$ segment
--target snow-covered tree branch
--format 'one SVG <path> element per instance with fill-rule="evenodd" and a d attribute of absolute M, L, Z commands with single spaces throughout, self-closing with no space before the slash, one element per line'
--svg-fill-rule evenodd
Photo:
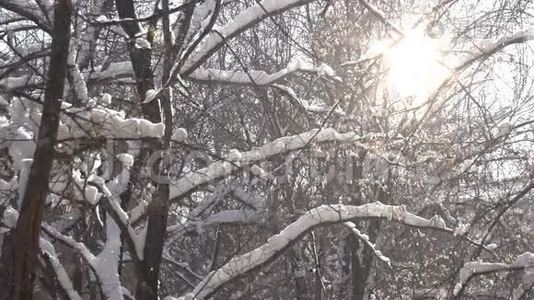
<path fill-rule="evenodd" d="M 270 261 L 277 256 L 286 248 L 293 243 L 306 232 L 318 226 L 323 226 L 329 224 L 338 223 L 354 219 L 361 219 L 374 218 L 390 220 L 413 227 L 420 228 L 428 228 L 442 230 L 447 230 L 444 221 L 440 219 L 425 219 L 410 213 L 403 206 L 397 206 L 385 205 L 379 202 L 375 202 L 359 206 L 333 205 L 326 205 L 318 207 L 307 212 L 296 221 L 285 228 L 278 234 L 269 238 L 264 245 L 238 257 L 233 258 L 232 260 L 214 272 L 209 273 L 201 283 L 197 285 L 193 292 L 194 296 L 200 299 L 207 298 L 223 285 L 236 278 Z"/>
<path fill-rule="evenodd" d="M 268 159 L 274 156 L 301 149 L 306 147 L 313 143 L 340 142 L 351 143 L 357 145 L 362 144 L 367 140 L 372 140 L 380 137 L 375 135 L 365 136 L 361 137 L 352 132 L 340 133 L 331 128 L 315 129 L 307 132 L 292 136 L 282 137 L 250 151 L 245 152 L 233 151 L 228 157 L 223 160 L 211 163 L 208 167 L 195 171 L 172 183 L 170 191 L 170 199 L 175 199 L 187 194 L 196 188 L 205 184 L 232 174 L 234 172 L 245 166 Z"/>
<path fill-rule="evenodd" d="M 459 273 L 459 281 L 454 288 L 454 295 L 459 296 L 463 292 L 467 285 L 474 277 L 492 273 L 505 272 L 522 271 L 522 276 L 519 285 L 514 289 L 510 298 L 515 300 L 522 299 L 534 284 L 534 253 L 526 252 L 517 257 L 511 264 L 501 263 L 479 262 L 480 261 L 467 262 L 462 268 Z"/>

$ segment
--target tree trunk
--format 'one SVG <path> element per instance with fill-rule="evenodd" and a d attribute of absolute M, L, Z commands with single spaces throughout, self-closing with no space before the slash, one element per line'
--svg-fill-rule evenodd
<path fill-rule="evenodd" d="M 159 279 L 159 275 L 164 247 L 169 207 L 169 185 L 165 182 L 156 182 L 157 188 L 152 196 L 152 200 L 147 209 L 148 214 L 147 233 L 146 243 L 144 249 L 143 272 L 146 277 L 139 281 L 137 296 L 138 299 L 158 299 Z M 164 83 L 169 79 L 171 68 L 174 62 L 175 54 L 172 47 L 168 12 L 169 8 L 168 0 L 162 0 L 162 12 L 163 32 L 165 45 L 163 75 L 162 82 Z M 159 99 L 161 104 L 161 108 L 158 107 L 158 116 L 161 122 L 161 111 L 164 115 L 165 127 L 165 131 L 163 142 L 158 143 L 157 147 L 165 151 L 169 146 L 172 130 L 172 121 L 171 94 L 170 89 L 165 89 L 161 94 Z M 159 166 L 165 173 L 167 170 L 166 161 L 163 156 Z M 149 112 L 145 112 L 147 118 L 155 118 L 154 112 Z"/>
<path fill-rule="evenodd" d="M 70 29 L 72 6 L 70 0 L 55 0 L 54 27 L 52 37 L 52 50 L 41 120 L 33 161 L 19 216 L 15 233 L 14 244 L 15 254 L 12 299 L 32 299 L 33 285 L 35 268 L 38 264 L 38 257 L 40 250 L 39 243 L 41 224 L 46 196 L 48 191 L 49 177 L 53 163 L 54 151 L 59 123 L 59 117 L 67 69 L 67 59 L 69 51 Z"/>
<path fill-rule="evenodd" d="M 138 278 L 136 297 L 145 300 L 158 298 L 158 289 L 159 275 L 167 223 L 169 192 L 168 183 L 154 182 L 158 186 L 152 196 L 152 200 L 147 209 L 148 222 L 147 227 L 147 236 L 143 253 L 143 259 L 138 267 L 140 278 Z M 116 4 L 120 17 L 132 19 L 132 21 L 123 22 L 123 28 L 131 39 L 129 47 L 130 58 L 134 70 L 137 88 L 141 101 L 145 98 L 147 90 L 154 88 L 153 74 L 151 64 L 151 49 L 140 49 L 135 47 L 135 40 L 140 29 L 136 21 L 136 14 L 132 0 L 116 0 Z M 166 92 L 159 97 L 165 110 L 166 124 L 164 143 L 157 141 L 149 141 L 152 150 L 147 153 L 141 153 L 141 157 L 147 157 L 154 151 L 167 149 L 172 127 L 172 113 L 170 109 L 170 94 Z M 161 108 L 156 99 L 148 103 L 142 104 L 143 117 L 153 122 L 162 122 Z M 165 32 L 166 45 L 163 80 L 165 81 L 169 76 L 173 58 L 170 51 L 170 32 Z M 163 16 L 164 27 L 168 25 L 168 16 L 164 11 Z M 163 10 L 168 10 L 168 1 L 162 1 Z M 152 38 L 149 30 L 145 38 L 151 43 Z"/>
<path fill-rule="evenodd" d="M 350 280 L 351 278 L 349 295 L 351 300 L 362 300 L 365 288 L 365 284 L 367 277 L 367 264 L 369 263 L 360 258 L 360 248 L 366 246 L 361 244 L 359 238 L 352 234 L 347 235 L 346 247 L 348 247 L 347 252 L 349 254 L 350 262 Z M 352 168 L 353 183 L 352 188 L 353 197 L 351 205 L 362 205 L 362 198 L 359 180 L 363 179 L 363 165 L 366 154 L 365 152 L 361 152 L 357 157 L 353 157 Z M 354 220 L 355 224 L 359 224 L 358 220 Z"/>

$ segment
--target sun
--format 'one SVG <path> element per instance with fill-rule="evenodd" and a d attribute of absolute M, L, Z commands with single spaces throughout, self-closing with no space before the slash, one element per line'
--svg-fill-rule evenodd
<path fill-rule="evenodd" d="M 427 98 L 447 77 L 449 73 L 449 69 L 443 64 L 443 50 L 446 43 L 445 38 L 437 39 L 431 38 L 426 35 L 424 28 L 417 28 L 406 33 L 404 37 L 398 42 L 387 48 L 384 53 L 384 60 L 387 70 L 386 78 L 385 82 L 389 93 L 404 98 L 409 97 L 417 99 L 421 101 Z"/>

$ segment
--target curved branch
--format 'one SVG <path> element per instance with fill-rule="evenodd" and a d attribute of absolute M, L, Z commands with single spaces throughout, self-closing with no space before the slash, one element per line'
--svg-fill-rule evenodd
<path fill-rule="evenodd" d="M 82 299 L 74 288 L 72 282 L 69 277 L 65 269 L 55 254 L 47 251 L 43 251 L 43 257 L 49 264 L 54 271 L 56 279 L 59 284 L 66 294 L 70 300 L 80 300 Z M 41 239 L 41 244 L 43 241 Z"/>
<path fill-rule="evenodd" d="M 355 218 L 366 219 L 371 218 L 392 220 L 406 225 L 418 228 L 429 228 L 452 233 L 452 229 L 447 228 L 442 220 L 437 220 L 435 217 L 429 220 L 407 212 L 404 206 L 399 206 L 385 205 L 379 202 L 375 202 L 359 206 L 354 206 L 338 204 L 334 205 L 323 205 L 309 211 L 293 223 L 289 225 L 278 234 L 268 239 L 266 243 L 259 247 L 232 260 L 217 270 L 210 273 L 204 279 L 193 291 L 194 295 L 199 299 L 203 299 L 208 298 L 222 286 L 247 273 L 271 261 L 281 254 L 284 250 L 303 235 L 314 228 L 321 226 L 343 222 L 351 220 Z"/>
<path fill-rule="evenodd" d="M 33 22 L 41 29 L 46 32 L 51 33 L 51 27 L 47 16 L 43 15 L 40 7 L 32 1 L 22 1 L 4 0 L 0 0 L 0 7 L 4 8 L 25 18 Z"/>
<path fill-rule="evenodd" d="M 395 32 L 401 36 L 405 35 L 401 28 L 396 25 L 390 21 L 388 19 L 382 11 L 365 0 L 360 0 L 361 4 L 364 6 L 382 22 L 393 29 Z"/>
<path fill-rule="evenodd" d="M 534 39 L 534 29 L 526 29 L 528 30 L 523 30 L 508 36 L 503 37 L 482 47 L 476 47 L 475 51 L 478 52 L 464 59 L 454 68 L 457 72 L 463 70 L 478 60 L 487 58 L 508 46 L 515 44 L 521 44 Z"/>
<path fill-rule="evenodd" d="M 227 23 L 217 30 L 218 34 L 211 34 L 198 45 L 198 50 L 191 55 L 186 61 L 180 73 L 184 75 L 188 75 L 198 68 L 202 64 L 214 53 L 224 45 L 225 41 L 234 37 L 267 18 L 281 13 L 295 7 L 300 6 L 312 1 L 313 0 L 264 0 L 244 10 L 240 13 L 231 21 Z"/>
<path fill-rule="evenodd" d="M 333 69 L 325 64 L 315 67 L 310 64 L 299 61 L 291 63 L 284 68 L 275 73 L 269 74 L 261 70 L 253 70 L 241 71 L 231 70 L 209 69 L 199 68 L 190 74 L 187 78 L 193 80 L 204 82 L 210 82 L 226 84 L 248 85 L 263 86 L 269 85 L 294 73 L 299 72 L 323 74 L 333 78 L 337 78 Z"/>
<path fill-rule="evenodd" d="M 533 271 L 534 265 L 534 253 L 526 252 L 517 257 L 515 261 L 512 264 L 484 262 L 474 261 L 466 263 L 459 272 L 459 282 L 455 285 L 453 293 L 455 297 L 459 297 L 473 278 L 477 276 L 501 272 L 525 271 L 521 282 L 517 288 L 515 288 L 510 299 L 516 300 L 521 298 L 524 294 L 534 283 Z"/>
<path fill-rule="evenodd" d="M 214 180 L 230 175 L 241 168 L 277 155 L 305 148 L 312 142 L 316 143 L 331 142 L 337 141 L 357 144 L 369 139 L 378 138 L 374 135 L 360 137 L 353 132 L 339 133 L 331 128 L 326 128 L 321 130 L 316 129 L 296 135 L 279 138 L 258 148 L 246 152 L 236 153 L 225 160 L 220 160 L 210 164 L 208 167 L 192 172 L 185 176 L 170 184 L 170 198 L 172 202 L 178 198 L 191 192 L 195 189 Z"/>

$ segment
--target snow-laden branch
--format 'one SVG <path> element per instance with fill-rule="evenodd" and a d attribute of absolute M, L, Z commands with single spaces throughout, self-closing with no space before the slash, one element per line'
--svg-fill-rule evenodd
<path fill-rule="evenodd" d="M 69 53 L 68 68 L 69 83 L 77 99 L 81 100 L 82 103 L 86 103 L 89 97 L 88 98 L 87 86 L 84 78 L 86 78 L 92 74 L 91 72 L 81 72 L 75 61 L 75 57 L 73 53 Z M 27 88 L 33 86 L 40 86 L 44 85 L 44 81 L 40 77 L 28 75 L 23 75 L 19 76 L 13 76 L 0 79 L 0 89 L 6 92 L 10 92 L 19 89 Z M 114 66 L 115 70 L 111 70 L 111 72 L 117 72 L 124 76 L 128 75 L 132 75 L 132 73 L 119 72 L 121 64 L 117 63 L 120 65 Z M 104 79 L 104 75 L 110 76 L 107 71 L 102 72 Z"/>
<path fill-rule="evenodd" d="M 54 271 L 56 275 L 56 279 L 70 300 L 80 300 L 82 299 L 74 288 L 72 282 L 63 266 L 59 260 L 57 254 L 53 245 L 49 242 L 43 238 L 40 238 L 40 246 L 42 250 L 44 258 L 47 260 Z"/>
<path fill-rule="evenodd" d="M 42 224 L 43 231 L 50 236 L 68 246 L 80 254 L 93 271 L 101 284 L 103 292 L 107 299 L 123 299 L 122 288 L 118 271 L 119 257 L 121 244 L 120 229 L 109 214 L 106 219 L 106 241 L 104 248 L 98 256 L 93 255 L 89 249 L 82 243 L 75 241 L 72 237 L 63 235 L 54 228 L 46 224 Z"/>
<path fill-rule="evenodd" d="M 70 300 L 80 300 L 82 299 L 74 288 L 74 287 L 66 271 L 56 256 L 47 252 L 43 252 L 43 255 L 48 262 L 56 274 L 57 281 L 67 295 Z M 42 243 L 41 246 L 42 248 Z"/>
<path fill-rule="evenodd" d="M 521 44 L 534 39 L 534 28 L 525 30 L 519 31 L 511 35 L 503 37 L 497 40 L 489 42 L 484 45 L 474 47 L 474 48 L 468 56 L 461 59 L 455 68 L 458 72 L 466 68 L 476 61 L 481 59 L 485 59 L 496 53 L 500 51 L 506 47 L 515 44 Z"/>
<path fill-rule="evenodd" d="M 204 168 L 194 171 L 170 184 L 170 199 L 175 199 L 192 191 L 196 188 L 217 179 L 230 175 L 239 169 L 244 166 L 250 165 L 256 162 L 268 159 L 274 156 L 291 151 L 301 149 L 307 146 L 311 143 L 338 142 L 358 143 L 368 139 L 373 139 L 374 135 L 360 137 L 353 132 L 339 133 L 330 127 L 322 130 L 316 129 L 297 135 L 282 137 L 275 140 L 262 146 L 246 152 L 241 152 L 234 150 L 230 156 L 225 160 L 217 161 Z"/>
<path fill-rule="evenodd" d="M 124 61 L 122 62 L 118 62 L 112 63 L 104 70 L 102 66 L 95 68 L 100 70 L 91 71 L 87 71 L 83 73 L 85 78 L 87 78 L 90 82 L 93 81 L 98 82 L 107 80 L 112 79 L 117 79 L 127 77 L 132 77 L 134 74 L 133 67 L 131 61 Z"/>
<path fill-rule="evenodd" d="M 224 25 L 216 29 L 217 33 L 213 32 L 208 35 L 199 45 L 196 50 L 186 61 L 180 72 L 182 74 L 188 74 L 192 72 L 221 47 L 223 46 L 226 40 L 232 38 L 256 24 L 269 17 L 283 12 L 287 10 L 310 2 L 312 0 L 264 0 L 255 4 L 239 13 L 235 18 Z"/>
<path fill-rule="evenodd" d="M 23 76 L 17 76 L 7 77 L 0 79 L 0 90 L 2 90 L 6 92 L 10 92 L 17 89 L 23 88 L 29 86 L 35 86 L 44 84 L 44 82 L 36 77 L 25 75 L 21 75 Z"/>
<path fill-rule="evenodd" d="M 517 257 L 515 261 L 511 264 L 483 262 L 475 261 L 466 263 L 459 272 L 459 282 L 455 285 L 453 293 L 456 296 L 460 295 L 472 278 L 479 275 L 501 272 L 519 271 L 523 269 L 523 274 L 521 282 L 517 288 L 515 288 L 510 299 L 515 300 L 521 299 L 531 288 L 534 284 L 534 253 L 526 252 Z"/>
<path fill-rule="evenodd" d="M 264 71 L 255 70 L 241 71 L 228 70 L 208 69 L 199 68 L 189 75 L 188 78 L 193 80 L 209 82 L 244 85 L 256 85 L 260 86 L 269 85 L 296 72 L 308 72 L 331 77 L 337 80 L 339 79 L 332 68 L 324 63 L 317 67 L 310 63 L 297 58 L 290 63 L 283 69 L 275 73 L 269 74 Z"/>
<path fill-rule="evenodd" d="M 75 80 L 81 78 L 90 83 L 101 82 L 112 79 L 120 79 L 134 76 L 134 73 L 131 61 L 124 61 L 122 62 L 118 62 L 112 63 L 104 69 L 102 66 L 97 67 L 93 70 L 81 72 L 79 70 L 72 70 L 77 72 Z M 45 84 L 40 78 L 33 76 L 23 75 L 21 76 L 17 76 L 7 77 L 0 79 L 0 88 L 6 92 L 27 87 L 28 85 L 37 86 Z M 71 67 L 75 67 L 78 69 L 78 65 L 74 63 L 70 63 Z"/>
<path fill-rule="evenodd" d="M 402 36 L 404 36 L 402 29 L 390 21 L 389 20 L 382 11 L 375 6 L 369 3 L 368 1 L 364 0 L 360 0 L 360 3 L 368 9 L 373 14 L 382 22 L 393 29 L 394 31 Z"/>
<path fill-rule="evenodd" d="M 217 82 L 231 84 L 248 84 L 267 85 L 275 82 L 296 71 L 315 72 L 336 78 L 332 69 L 325 64 L 318 67 L 291 65 L 271 75 L 259 70 L 249 70 L 249 72 L 198 68 L 197 65 L 194 70 L 187 71 L 192 68 L 184 67 L 183 73 L 191 73 L 184 78 L 200 81 Z M 510 45 L 523 43 L 534 39 L 534 29 L 528 29 L 504 37 L 481 46 L 474 47 L 469 55 L 460 59 L 453 68 L 458 71 L 462 70 L 479 60 L 490 56 Z M 79 73 L 78 78 L 86 78 L 88 82 L 101 82 L 112 79 L 120 79 L 134 76 L 132 64 L 129 60 L 110 64 L 107 68 L 98 67 L 94 70 Z M 6 77 L 0 80 L 0 89 L 7 91 L 23 88 L 29 85 L 39 85 L 43 84 L 42 80 L 31 76 L 24 75 L 17 77 Z M 219 35 L 211 34 L 199 47 L 207 46 L 203 51 L 199 50 L 192 55 L 195 57 L 212 53 L 205 49 L 217 49 L 221 46 L 216 43 L 223 43 Z M 289 8 L 300 5 L 309 0 L 294 1 L 286 1 L 291 4 L 287 7 L 281 4 L 286 3 L 282 1 L 272 7 L 282 7 Z M 228 31 L 237 30 L 233 22 L 228 22 L 222 29 L 229 27 Z M 241 13 L 250 10 L 256 11 L 262 8 L 257 4 Z M 345 62 L 344 67 L 358 63 L 356 62 Z M 248 18 L 241 18 L 239 14 L 234 21 Z M 377 57 L 384 53 L 380 53 L 372 56 Z M 187 61 L 191 64 L 194 58 Z M 263 1 L 270 3 L 275 1 Z M 262 14 L 262 18 L 267 17 Z M 370 58 L 366 57 L 363 61 Z"/>
<path fill-rule="evenodd" d="M 130 176 L 130 173 L 125 167 L 118 177 L 104 185 L 104 181 L 101 177 L 94 181 L 98 187 L 100 192 L 103 194 L 108 203 L 112 213 L 114 222 L 118 224 L 121 230 L 128 235 L 128 240 L 131 250 L 138 260 L 143 260 L 143 253 L 146 236 L 146 228 L 137 233 L 132 226 L 128 215 L 119 204 L 119 195 L 123 193 L 127 188 Z"/>
<path fill-rule="evenodd" d="M 102 251 L 96 256 L 88 249 L 84 243 L 78 242 L 71 237 L 63 234 L 58 231 L 53 227 L 45 223 L 41 225 L 43 232 L 53 239 L 59 241 L 78 253 L 90 267 L 93 271 L 101 284 L 103 292 L 107 299 L 112 299 L 114 300 L 123 299 L 123 288 L 120 282 L 120 276 L 118 273 L 119 258 L 121 243 L 121 230 L 112 217 L 107 214 L 106 223 L 106 242 Z M 76 292 L 72 288 L 72 284 L 65 271 L 58 259 L 53 247 L 49 242 L 41 237 L 40 243 L 42 248 L 57 276 L 59 283 L 71 299 L 80 299 Z M 4 223 L 11 228 L 14 228 L 17 222 L 18 212 L 9 206 L 4 212 L 3 219 Z M 109 186 L 108 189 L 113 189 L 113 186 Z"/>
<path fill-rule="evenodd" d="M 20 22 L 15 22 L 17 23 L 7 24 L 9 25 L 4 25 L 3 28 L 0 28 L 0 34 L 10 34 L 15 33 L 21 31 L 34 30 L 39 28 L 38 26 L 31 24 L 24 23 Z"/>
<path fill-rule="evenodd" d="M 69 103 L 63 102 L 63 107 L 58 132 L 58 142 L 67 142 L 73 139 L 86 138 L 112 138 L 137 139 L 150 137 L 155 138 L 160 138 L 163 136 L 165 127 L 163 123 L 153 123 L 147 120 L 139 118 L 126 118 L 124 112 L 107 108 L 97 104 L 95 100 L 90 100 L 88 107 L 72 107 Z M 34 102 L 19 98 L 14 98 L 11 104 L 8 108 L 11 112 L 12 119 L 8 122 L 0 123 L 0 133 L 5 133 L 5 138 L 16 138 L 20 140 L 23 138 L 20 134 L 20 126 L 29 127 L 29 131 L 33 133 L 33 137 L 38 133 L 41 116 L 41 106 Z M 22 146 L 33 145 L 32 135 L 27 133 L 27 141 Z M 111 98 L 109 95 L 105 94 L 103 98 Z M 21 157 L 24 158 L 31 158 L 32 156 Z"/>
<path fill-rule="evenodd" d="M 167 227 L 167 232 L 172 233 L 173 240 L 178 239 L 187 233 L 196 230 L 200 235 L 205 227 L 211 227 L 226 224 L 249 224 L 260 223 L 263 221 L 263 217 L 265 210 L 265 200 L 259 197 L 252 195 L 236 185 L 225 185 L 220 189 L 216 190 L 189 213 L 187 217 L 187 221 L 178 223 Z M 220 204 L 229 193 L 248 208 L 242 209 L 234 209 L 224 210 L 211 214 L 212 210 Z M 203 218 L 202 215 L 209 215 Z"/>
<path fill-rule="evenodd" d="M 77 252 L 77 253 L 81 255 L 83 259 L 87 262 L 89 266 L 94 267 L 95 262 L 97 258 L 92 253 L 84 244 L 73 239 L 72 237 L 64 235 L 51 226 L 43 222 L 42 228 L 45 233 L 55 239 L 61 242 Z"/>
<path fill-rule="evenodd" d="M 123 299 L 122 292 L 122 287 L 120 283 L 120 277 L 118 273 L 118 265 L 121 243 L 120 230 L 112 218 L 108 214 L 106 221 L 106 242 L 102 251 L 98 256 L 93 255 L 89 249 L 83 243 L 77 242 L 71 237 L 63 235 L 54 228 L 46 224 L 42 224 L 43 231 L 50 236 L 68 246 L 79 254 L 91 268 L 102 285 L 102 290 L 107 299 Z"/>
<path fill-rule="evenodd" d="M 237 70 L 224 70 L 199 68 L 184 78 L 192 80 L 204 82 L 211 82 L 225 84 L 252 85 L 269 85 L 294 73 L 301 72 L 316 73 L 321 76 L 327 76 L 337 80 L 341 80 L 335 75 L 335 71 L 329 66 L 324 63 L 316 67 L 312 63 L 301 60 L 303 59 L 296 58 L 284 68 L 275 73 L 269 74 L 264 71 L 258 70 L 239 71 Z M 133 69 L 130 61 L 111 63 L 105 70 L 99 71 L 84 72 L 83 76 L 87 78 L 91 81 L 97 82 L 112 79 L 119 79 L 133 76 Z M 11 83 L 10 88 L 22 87 L 25 79 L 21 78 Z"/>
<path fill-rule="evenodd" d="M 103 250 L 96 256 L 82 243 L 77 242 L 71 237 L 65 236 L 51 226 L 44 224 L 42 226 L 44 232 L 75 250 L 81 255 L 94 272 L 101 284 L 102 290 L 107 299 L 123 299 L 123 288 L 120 282 L 120 276 L 118 272 L 120 257 L 120 249 L 122 245 L 121 233 L 126 231 L 133 248 L 134 253 L 138 259 L 142 259 L 144 243 L 144 231 L 138 234 L 130 227 L 128 216 L 120 206 L 117 201 L 118 196 L 125 190 L 129 179 L 129 172 L 125 167 L 120 175 L 113 180 L 105 184 L 103 179 L 99 177 L 95 177 L 92 181 L 97 185 L 104 196 L 109 202 L 115 218 L 108 213 L 106 217 L 106 241 Z"/>
<path fill-rule="evenodd" d="M 375 202 L 359 206 L 352 206 L 339 204 L 331 205 L 323 205 L 307 212 L 295 222 L 290 224 L 278 234 L 268 239 L 266 243 L 259 247 L 249 252 L 234 258 L 220 268 L 208 274 L 201 283 L 197 285 L 192 294 L 199 299 L 203 299 L 207 298 L 223 285 L 248 272 L 269 262 L 304 234 L 315 227 L 330 224 L 344 222 L 356 218 L 372 218 L 385 219 L 401 223 L 409 226 L 421 228 L 431 228 L 445 231 L 452 232 L 452 229 L 447 228 L 442 220 L 438 220 L 438 218 L 426 219 L 408 212 L 404 206 L 399 206 L 385 205 L 379 202 Z"/>
<path fill-rule="evenodd" d="M 119 227 L 112 217 L 108 214 L 106 217 L 106 242 L 103 250 L 99 254 L 95 263 L 94 271 L 101 283 L 102 291 L 106 297 L 106 299 L 113 300 L 120 300 L 124 299 L 123 294 L 123 288 L 121 284 L 119 270 L 120 256 L 122 243 L 121 240 L 121 231 Z"/>
<path fill-rule="evenodd" d="M 167 232 L 172 232 L 173 241 L 179 239 L 188 233 L 196 231 L 199 234 L 203 233 L 206 227 L 211 227 L 228 224 L 256 224 L 261 223 L 263 214 L 263 212 L 260 212 L 248 209 L 248 210 L 237 210 L 224 210 L 213 214 L 201 220 L 189 220 L 184 223 L 180 223 L 167 227 Z"/>
<path fill-rule="evenodd" d="M 269 17 L 283 12 L 294 7 L 302 5 L 312 0 L 265 0 L 255 4 L 239 13 L 235 18 L 224 25 L 214 30 L 198 46 L 191 56 L 186 58 L 184 65 L 179 71 L 180 75 L 189 75 L 198 68 L 201 64 L 221 47 L 223 46 L 226 40 L 234 37 L 254 25 Z M 110 78 L 119 78 L 126 77 L 133 74 L 133 69 L 130 62 L 121 62 L 112 64 L 106 70 L 90 73 L 88 79 L 98 81 Z M 217 76 L 223 79 L 240 82 L 245 77 L 239 76 L 231 78 L 227 74 L 221 73 Z M 205 70 L 201 70 L 194 79 L 200 80 L 206 76 Z M 252 83 L 246 74 L 248 80 L 248 84 Z M 323 71 L 327 68 L 322 66 Z M 206 12 L 211 11 L 206 8 Z M 330 67 L 327 71 L 331 71 Z"/>
<path fill-rule="evenodd" d="M 311 102 L 299 98 L 294 90 L 290 87 L 280 84 L 272 84 L 272 88 L 273 87 L 277 89 L 294 100 L 305 110 L 312 113 L 333 113 L 344 116 L 346 114 L 339 106 L 335 107 L 329 107 L 322 103 Z M 340 80 L 336 75 L 333 79 Z"/>
<path fill-rule="evenodd" d="M 138 118 L 126 118 L 124 113 L 122 112 L 91 104 L 89 108 L 70 107 L 67 103 L 64 103 L 63 117 L 58 132 L 58 140 L 66 140 L 74 138 L 91 137 L 120 138 L 127 138 L 131 139 L 148 137 L 161 138 L 164 133 L 164 123 L 153 123 L 147 120 Z"/>
<path fill-rule="evenodd" d="M 283 12 L 287 10 L 310 2 L 312 0 L 265 0 L 255 4 L 239 13 L 235 18 L 224 25 L 216 29 L 217 33 L 212 32 L 203 40 L 192 54 L 186 61 L 179 73 L 188 75 L 195 70 L 208 58 L 221 47 L 223 46 L 226 40 L 232 38 L 265 19 L 269 17 Z M 112 78 L 116 79 L 133 76 L 133 69 L 130 61 L 111 63 L 105 70 L 83 72 L 83 76 L 90 81 L 102 81 Z M 27 0 L 19 1 L 15 2 L 7 0 L 0 0 L 0 7 L 3 6 L 20 14 L 32 20 L 39 24 L 44 24 L 45 17 L 38 14 L 37 5 L 31 1 Z M 18 77 L 20 78 L 10 78 L 0 85 L 6 90 L 24 87 L 23 82 L 27 82 L 29 78 Z M 200 77 L 204 71 L 202 71 L 196 75 Z M 228 77 L 224 74 L 219 74 L 223 77 Z"/>
<path fill-rule="evenodd" d="M 34 22 L 42 29 L 49 32 L 50 28 L 51 21 L 50 15 L 53 11 L 52 4 L 50 1 L 20 0 L 16 1 L 10 0 L 0 0 L 0 7 L 11 11 Z M 48 13 L 48 15 L 44 15 L 43 11 Z M 41 9 L 40 5 L 41 6 L 45 9 Z"/>
<path fill-rule="evenodd" d="M 176 37 L 180 37 L 178 41 L 182 40 L 182 45 L 190 47 L 194 47 L 198 43 L 197 39 L 201 39 L 203 34 L 205 35 L 204 31 L 209 30 L 208 25 L 209 27 L 210 14 L 212 19 L 217 17 L 217 0 L 209 0 L 207 1 L 203 1 L 193 10 L 186 30 L 185 31 L 185 27 L 180 26 L 181 22 L 177 22 L 176 26 L 173 31 Z M 184 54 L 188 51 L 184 49 Z M 180 32 L 183 30 L 184 32 Z"/>

